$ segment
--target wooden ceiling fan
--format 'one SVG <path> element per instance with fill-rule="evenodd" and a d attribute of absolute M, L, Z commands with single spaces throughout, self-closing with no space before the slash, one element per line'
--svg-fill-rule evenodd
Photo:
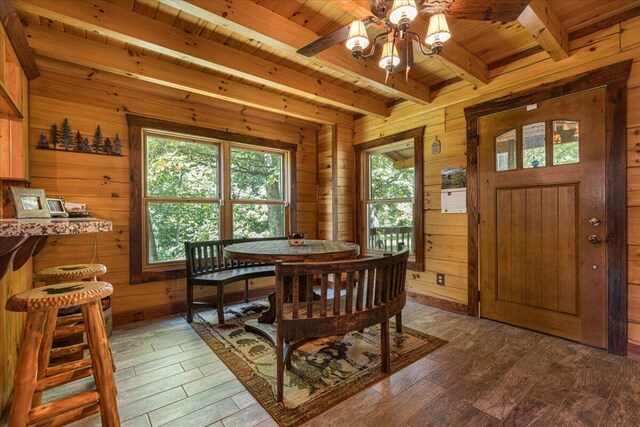
<path fill-rule="evenodd" d="M 370 0 L 370 8 L 372 16 L 365 17 L 320 38 L 298 50 L 297 53 L 309 57 L 313 56 L 330 47 L 346 40 L 346 47 L 351 50 L 353 58 L 368 58 L 374 55 L 377 43 L 385 41 L 378 66 L 384 69 L 388 75 L 406 71 L 407 77 L 410 68 L 413 64 L 413 42 L 417 44 L 422 54 L 429 56 L 441 54 L 444 42 L 451 37 L 447 22 L 448 18 L 473 20 L 510 22 L 517 19 L 530 0 Z M 430 15 L 428 33 L 422 36 L 411 30 L 411 22 L 421 13 Z M 365 29 L 372 25 L 384 25 L 384 31 L 374 37 L 372 44 Z M 368 54 L 364 50 L 371 45 Z"/>

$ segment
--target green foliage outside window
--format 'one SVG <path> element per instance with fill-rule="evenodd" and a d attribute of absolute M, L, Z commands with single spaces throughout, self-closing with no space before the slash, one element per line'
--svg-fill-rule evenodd
<path fill-rule="evenodd" d="M 184 259 L 184 241 L 199 241 L 219 239 L 221 230 L 221 213 L 219 201 L 219 145 L 188 141 L 167 136 L 146 135 L 146 181 L 148 240 L 148 263 L 169 262 Z M 231 148 L 231 197 L 233 201 L 233 237 L 283 236 L 285 232 L 283 173 L 283 155 L 279 154 Z M 279 201 L 279 204 L 242 204 L 240 200 Z"/>
<path fill-rule="evenodd" d="M 385 228 L 402 227 L 413 227 L 413 203 L 406 200 L 414 197 L 414 167 L 396 168 L 392 160 L 387 155 L 379 153 L 369 154 L 369 170 L 370 195 L 367 210 L 369 234 L 372 238 L 368 239 L 368 249 L 379 250 L 381 246 L 390 247 L 391 235 L 385 233 Z M 376 200 L 385 200 L 385 203 L 371 203 Z"/>

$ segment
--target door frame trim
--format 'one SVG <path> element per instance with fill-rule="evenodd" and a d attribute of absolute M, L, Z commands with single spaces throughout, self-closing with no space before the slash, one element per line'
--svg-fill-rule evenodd
<path fill-rule="evenodd" d="M 478 121 L 481 117 L 575 93 L 600 87 L 606 87 L 605 110 L 605 180 L 607 225 L 606 233 L 608 352 L 626 357 L 627 351 L 627 232 L 626 180 L 627 82 L 633 60 L 627 60 L 605 67 L 580 74 L 535 88 L 474 105 L 464 109 L 467 128 L 467 207 L 468 229 L 468 315 L 479 316 L 479 238 Z"/>

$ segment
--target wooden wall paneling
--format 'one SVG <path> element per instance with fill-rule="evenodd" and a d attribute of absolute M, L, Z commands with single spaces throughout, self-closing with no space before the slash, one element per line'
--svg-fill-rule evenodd
<path fill-rule="evenodd" d="M 95 216 L 114 221 L 114 231 L 97 235 L 97 260 L 107 265 L 109 271 L 103 278 L 114 285 L 113 307 L 115 323 L 139 320 L 182 310 L 185 297 L 184 279 L 168 280 L 132 286 L 129 282 L 129 204 L 130 200 L 128 128 L 125 115 L 130 113 L 277 140 L 299 146 L 296 157 L 297 181 L 298 231 L 313 237 L 317 235 L 317 150 L 316 133 L 319 128 L 316 124 L 252 108 L 209 99 L 143 82 L 131 83 L 125 78 L 56 61 L 39 61 L 43 75 L 31 83 L 31 120 L 29 136 L 33 186 L 45 189 L 48 194 L 62 194 L 66 200 L 86 203 Z M 48 133 L 52 122 L 59 122 L 66 116 L 75 132 L 78 128 L 84 136 L 90 137 L 98 124 L 102 125 L 104 135 L 113 136 L 117 132 L 123 142 L 124 157 L 109 157 L 35 149 L 40 133 Z M 68 263 L 72 260 L 90 262 L 93 256 L 94 236 L 59 236 L 50 240 L 34 262 L 35 269 Z M 273 279 L 254 281 L 256 291 L 267 290 L 273 285 Z M 201 295 L 214 298 L 215 289 L 203 289 Z M 228 290 L 241 296 L 241 284 Z"/>

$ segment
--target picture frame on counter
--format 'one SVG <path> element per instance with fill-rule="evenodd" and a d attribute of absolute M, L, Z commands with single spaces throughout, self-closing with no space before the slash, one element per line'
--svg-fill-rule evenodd
<path fill-rule="evenodd" d="M 44 190 L 42 189 L 38 189 L 15 187 L 11 187 L 9 188 L 14 208 L 15 218 L 19 219 L 30 218 L 51 218 L 51 214 L 47 202 Z"/>
<path fill-rule="evenodd" d="M 54 197 L 46 197 L 47 204 L 51 217 L 58 218 L 68 218 L 69 214 L 65 208 L 65 204 L 64 200 L 61 196 Z"/>

